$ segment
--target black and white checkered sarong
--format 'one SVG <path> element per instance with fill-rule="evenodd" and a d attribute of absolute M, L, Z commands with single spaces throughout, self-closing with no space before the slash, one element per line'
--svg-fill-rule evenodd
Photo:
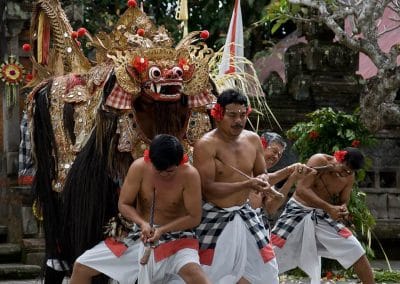
<path fill-rule="evenodd" d="M 312 213 L 311 219 L 315 222 L 318 223 L 319 220 L 323 220 L 333 227 L 334 227 L 337 232 L 339 232 L 346 227 L 343 224 L 332 219 L 326 212 L 321 209 L 316 209 L 302 206 L 295 201 L 290 199 L 286 205 L 283 212 L 277 221 L 272 231 L 272 235 L 280 236 L 279 237 L 286 240 L 290 234 L 294 229 L 303 219 L 308 214 Z"/>
<path fill-rule="evenodd" d="M 247 203 L 233 211 L 228 211 L 209 203 L 203 203 L 203 215 L 201 224 L 196 228 L 196 234 L 200 243 L 200 250 L 215 249 L 218 238 L 224 229 L 228 222 L 232 221 L 237 213 L 241 217 L 249 231 L 255 238 L 258 248 L 261 249 L 267 246 L 269 242 L 268 234 L 263 224 L 259 219 L 255 211 Z"/>
<path fill-rule="evenodd" d="M 28 123 L 28 116 L 25 111 L 21 119 L 20 127 L 21 141 L 19 147 L 19 153 L 18 176 L 35 176 L 35 169 L 34 164 L 32 158 L 32 147 L 31 140 Z"/>

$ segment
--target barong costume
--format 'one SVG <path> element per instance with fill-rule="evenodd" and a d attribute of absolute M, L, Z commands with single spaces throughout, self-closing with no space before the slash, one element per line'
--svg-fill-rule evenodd
<path fill-rule="evenodd" d="M 275 251 L 279 269 L 279 273 L 298 267 L 310 276 L 312 284 L 320 284 L 321 270 L 321 257 L 335 259 L 346 269 L 353 265 L 365 252 L 359 242 L 343 224 L 334 220 L 323 210 L 306 206 L 291 198 L 286 205 L 284 210 L 273 229 L 271 240 Z"/>
<path fill-rule="evenodd" d="M 278 270 L 274 252 L 270 243 L 266 229 L 254 210 L 247 203 L 241 206 L 237 206 L 226 208 L 220 208 L 210 203 L 203 203 L 203 216 L 201 224 L 197 228 L 196 233 L 200 243 L 200 251 L 199 249 L 200 261 L 203 269 L 208 276 L 212 283 L 217 284 L 228 283 L 230 284 L 238 282 L 242 276 L 253 284 L 262 283 L 278 283 Z"/>
<path fill-rule="evenodd" d="M 168 283 L 169 279 L 175 279 L 180 269 L 185 265 L 191 263 L 199 264 L 198 248 L 199 244 L 196 238 L 194 232 L 190 230 L 163 234 L 156 247 L 152 250 L 148 263 L 144 265 L 139 264 L 139 260 L 143 255 L 145 248 L 144 244 L 140 239 L 140 228 L 135 224 L 133 229 L 125 239 L 121 242 L 109 238 L 82 254 L 76 261 L 105 274 L 111 278 L 116 280 L 121 284 L 133 284 L 137 279 L 139 284 Z"/>

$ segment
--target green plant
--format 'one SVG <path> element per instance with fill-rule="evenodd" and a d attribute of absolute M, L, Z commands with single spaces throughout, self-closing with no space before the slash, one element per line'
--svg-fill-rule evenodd
<path fill-rule="evenodd" d="M 358 110 L 353 114 L 347 114 L 341 111 L 334 111 L 331 107 L 319 109 L 307 115 L 311 119 L 307 122 L 299 122 L 286 132 L 287 136 L 293 142 L 293 150 L 297 153 L 300 160 L 304 162 L 311 156 L 316 153 L 323 153 L 332 154 L 333 152 L 350 146 L 355 147 L 365 147 L 374 144 L 375 140 L 369 132 L 360 121 Z M 371 230 L 375 224 L 375 220 L 368 208 L 366 204 L 366 194 L 358 188 L 357 183 L 364 180 L 366 174 L 365 169 L 369 168 L 371 164 L 371 160 L 367 158 L 365 168 L 357 172 L 356 182 L 353 188 L 349 205 L 349 209 L 354 231 L 360 234 L 367 239 L 368 243 L 366 247 L 368 256 L 373 256 L 373 252 L 370 248 Z"/>
<path fill-rule="evenodd" d="M 375 270 L 374 273 L 374 277 L 376 282 L 379 283 L 400 283 L 400 272 L 398 271 L 379 271 Z"/>
<path fill-rule="evenodd" d="M 298 123 L 286 132 L 287 136 L 291 141 L 294 141 L 293 148 L 298 154 L 301 161 L 305 161 L 312 155 L 319 152 L 331 154 L 335 151 L 349 146 L 358 147 L 363 147 L 372 145 L 375 141 L 370 132 L 360 123 L 359 115 L 357 111 L 353 114 L 347 114 L 341 111 L 335 112 L 331 107 L 319 109 L 307 115 L 311 121 Z"/>

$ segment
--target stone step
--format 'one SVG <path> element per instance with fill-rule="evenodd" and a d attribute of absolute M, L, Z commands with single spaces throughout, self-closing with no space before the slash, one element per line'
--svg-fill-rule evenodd
<path fill-rule="evenodd" d="M 22 262 L 26 264 L 42 266 L 43 264 L 45 256 L 45 242 L 43 238 L 27 238 L 22 240 Z"/>
<path fill-rule="evenodd" d="M 3 225 L 0 225 L 0 243 L 5 243 L 7 241 L 8 227 Z"/>
<path fill-rule="evenodd" d="M 0 263 L 4 263 L 19 262 L 21 259 L 21 247 L 19 244 L 3 243 L 1 244 L 0 245 Z"/>
<path fill-rule="evenodd" d="M 27 265 L 19 263 L 8 263 L 6 264 L 0 264 L 0 279 L 4 280 L 9 279 L 17 280 L 18 279 L 33 279 L 39 277 L 39 276 L 41 272 L 41 267 L 36 265 Z"/>

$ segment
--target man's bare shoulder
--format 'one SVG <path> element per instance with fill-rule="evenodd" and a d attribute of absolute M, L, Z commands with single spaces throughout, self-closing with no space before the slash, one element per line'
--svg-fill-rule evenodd
<path fill-rule="evenodd" d="M 218 137 L 217 137 L 215 129 L 211 131 L 210 131 L 205 134 L 199 139 L 196 142 L 194 147 L 195 151 L 197 147 L 197 149 L 208 148 L 213 147 L 218 144 Z"/>
<path fill-rule="evenodd" d="M 147 162 L 145 162 L 143 157 L 134 160 L 130 166 L 129 171 L 128 173 L 131 174 L 135 172 L 136 173 L 143 173 L 145 170 L 147 166 Z"/>
<path fill-rule="evenodd" d="M 198 140 L 197 142 L 202 142 L 211 140 L 216 139 L 216 129 L 214 129 L 206 133 L 199 139 Z"/>
<path fill-rule="evenodd" d="M 257 133 L 254 132 L 249 130 L 243 130 L 241 136 L 249 140 L 253 143 L 257 142 L 261 139 L 260 138 Z"/>
<path fill-rule="evenodd" d="M 182 178 L 184 182 L 184 184 L 192 184 L 198 182 L 200 187 L 200 175 L 197 169 L 192 165 L 188 163 L 185 164 L 180 166 L 182 171 Z"/>
<path fill-rule="evenodd" d="M 198 171 L 193 165 L 189 163 L 185 163 L 184 165 L 181 165 L 183 175 L 187 178 L 194 177 L 199 175 Z"/>

